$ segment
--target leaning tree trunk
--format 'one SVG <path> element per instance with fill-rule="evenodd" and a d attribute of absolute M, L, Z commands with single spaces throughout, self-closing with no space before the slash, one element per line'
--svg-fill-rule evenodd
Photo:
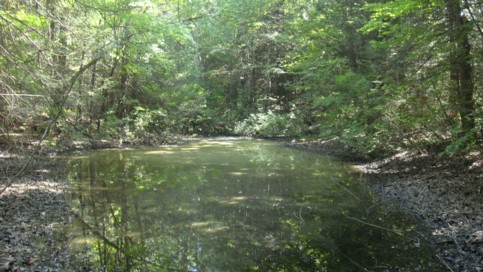
<path fill-rule="evenodd" d="M 451 82 L 450 97 L 450 104 L 457 109 L 460 115 L 463 133 L 469 132 L 475 125 L 474 114 L 474 100 L 473 95 L 474 91 L 474 87 L 471 62 L 471 46 L 469 42 L 469 36 L 471 28 L 466 17 L 462 13 L 461 3 L 460 0 L 445 0 L 445 4 L 447 11 L 448 30 L 451 50 L 450 55 L 450 78 Z"/>

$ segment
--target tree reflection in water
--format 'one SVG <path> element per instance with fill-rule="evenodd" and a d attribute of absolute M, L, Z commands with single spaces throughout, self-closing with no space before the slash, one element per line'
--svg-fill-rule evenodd
<path fill-rule="evenodd" d="M 76 208 L 76 228 L 73 232 L 72 251 L 83 257 L 75 266 L 98 271 L 361 271 L 365 270 L 382 271 L 402 269 L 420 270 L 437 269 L 439 264 L 431 258 L 431 250 L 424 238 L 424 231 L 407 217 L 391 209 L 382 209 L 360 180 L 353 181 L 349 167 L 322 156 L 280 147 L 274 143 L 261 141 L 233 140 L 229 141 L 199 141 L 187 146 L 146 149 L 101 151 L 89 153 L 88 159 L 70 160 L 73 204 Z"/>

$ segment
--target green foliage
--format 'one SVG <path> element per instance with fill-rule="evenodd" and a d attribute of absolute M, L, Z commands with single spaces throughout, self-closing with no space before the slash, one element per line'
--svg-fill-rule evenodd
<path fill-rule="evenodd" d="M 481 108 L 476 111 L 478 117 L 474 119 L 476 124 L 473 129 L 468 132 L 463 133 L 460 126 L 454 127 L 452 131 L 453 139 L 446 147 L 444 151 L 439 154 L 441 156 L 458 156 L 463 155 L 475 150 L 482 150 L 483 146 L 483 113 Z"/>
<path fill-rule="evenodd" d="M 159 133 L 166 128 L 166 112 L 160 109 L 154 110 L 146 109 L 137 105 L 129 116 L 124 119 L 128 127 L 127 131 L 130 131 L 131 133 L 130 137 L 140 139 L 146 138 L 150 134 L 154 134 Z"/>
<path fill-rule="evenodd" d="M 166 112 L 162 109 L 156 109 L 152 110 L 139 106 L 135 106 L 133 111 L 126 117 L 121 119 L 116 116 L 116 112 L 112 110 L 108 112 L 102 123 L 100 134 L 104 137 L 111 139 L 116 139 L 121 142 L 126 141 L 136 143 L 144 143 L 148 144 L 163 140 L 164 131 L 166 130 L 169 125 Z"/>
<path fill-rule="evenodd" d="M 249 115 L 249 117 L 236 123 L 233 132 L 238 135 L 251 136 L 274 137 L 299 137 L 303 134 L 304 128 L 303 121 L 293 112 L 285 113 L 269 111 L 265 113 L 253 113 Z"/>
<path fill-rule="evenodd" d="M 352 146 L 357 150 L 366 153 L 370 153 L 377 149 L 377 144 L 372 141 L 373 134 L 378 133 L 374 125 L 381 116 L 381 108 L 386 95 L 384 89 L 378 86 L 371 88 L 373 84 L 368 79 L 361 75 L 350 72 L 335 77 L 334 85 L 329 95 L 322 95 L 314 99 L 313 107 L 319 112 L 319 117 L 322 122 L 320 129 L 320 136 L 324 138 L 338 136 L 344 142 Z"/>
<path fill-rule="evenodd" d="M 102 136 L 106 136 L 110 139 L 117 139 L 121 140 L 125 137 L 124 134 L 125 122 L 121 119 L 117 118 L 114 111 L 110 110 L 112 111 L 107 112 L 106 116 L 104 119 L 102 131 Z"/>
<path fill-rule="evenodd" d="M 470 33 L 471 56 L 467 56 L 473 67 L 474 95 L 464 104 L 454 98 L 462 92 L 455 92 L 454 45 L 454 31 L 447 22 L 447 7 L 442 0 L 348 1 L 238 1 L 234 0 L 150 1 L 117 0 L 113 1 L 86 0 L 78 2 L 41 0 L 37 2 L 8 1 L 1 4 L 0 23 L 2 46 L 0 53 L 0 89 L 7 94 L 0 102 L 0 115 L 4 132 L 12 130 L 39 112 L 49 112 L 51 116 L 61 114 L 56 127 L 65 138 L 116 138 L 133 141 L 171 134 L 210 135 L 231 133 L 272 137 L 301 135 L 310 132 L 322 137 L 337 137 L 358 151 L 365 153 L 448 144 L 447 154 L 453 155 L 477 145 L 481 138 L 479 130 L 482 100 L 482 47 L 479 42 L 482 14 L 471 0 L 467 3 L 473 12 L 468 18 L 474 28 Z M 475 129 L 463 133 L 460 124 L 469 117 L 475 120 Z M 19 100 L 15 94 L 40 95 L 38 99 Z M 469 114 L 460 109 L 466 105 Z"/>
<path fill-rule="evenodd" d="M 391 36 L 395 35 L 417 33 L 414 29 L 411 31 L 402 31 L 400 29 L 407 30 L 404 25 L 409 21 L 400 21 L 401 18 L 409 19 L 411 20 L 414 28 L 415 21 L 411 19 L 417 16 L 426 16 L 430 17 L 437 7 L 438 8 L 442 7 L 442 1 L 438 0 L 427 0 L 423 1 L 417 0 L 396 0 L 394 1 L 370 3 L 365 5 L 365 9 L 371 13 L 371 20 L 366 23 L 361 29 L 361 31 L 368 33 L 372 31 L 376 31 L 383 36 Z"/>

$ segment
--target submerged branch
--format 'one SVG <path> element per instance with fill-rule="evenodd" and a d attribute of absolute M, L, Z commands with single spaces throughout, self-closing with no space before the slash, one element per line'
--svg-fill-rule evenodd
<path fill-rule="evenodd" d="M 349 216 L 345 216 L 348 218 L 356 221 L 363 224 L 380 229 L 388 231 L 404 237 L 404 235 L 398 232 L 381 226 L 366 222 L 356 218 Z"/>
<path fill-rule="evenodd" d="M 360 201 L 360 198 L 358 197 L 348 189 L 340 184 L 341 183 L 336 183 L 337 187 L 338 186 L 347 192 L 352 196 L 359 201 Z"/>
<path fill-rule="evenodd" d="M 342 255 L 345 258 L 355 265 L 361 269 L 366 272 L 367 270 L 367 272 L 371 271 L 361 265 L 351 258 L 345 254 L 341 251 L 339 249 L 338 253 Z"/>

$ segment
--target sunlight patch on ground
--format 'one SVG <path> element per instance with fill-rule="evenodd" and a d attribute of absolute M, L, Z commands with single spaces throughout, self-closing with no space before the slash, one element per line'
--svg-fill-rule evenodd
<path fill-rule="evenodd" d="M 61 159 L 78 160 L 84 160 L 90 158 L 87 156 L 53 156 L 51 158 L 57 159 Z"/>
<path fill-rule="evenodd" d="M 159 150 L 157 151 L 153 151 L 145 152 L 144 155 L 157 155 L 168 154 L 172 154 L 176 153 L 173 151 L 163 150 Z"/>
<path fill-rule="evenodd" d="M 368 168 L 364 165 L 351 165 L 351 168 L 357 172 L 365 172 L 368 170 L 365 168 Z"/>
<path fill-rule="evenodd" d="M 217 145 L 228 146 L 233 146 L 234 144 L 233 142 L 225 141 L 205 141 L 203 142 L 208 144 L 205 146 L 213 146 Z"/>
<path fill-rule="evenodd" d="M 14 194 L 19 195 L 27 193 L 29 191 L 38 191 L 55 194 L 59 194 L 63 193 L 63 189 L 65 189 L 64 185 L 55 182 L 43 181 L 38 181 L 40 182 L 14 184 L 8 188 L 7 189 L 4 193 L 6 195 L 10 194 Z"/>
<path fill-rule="evenodd" d="M 96 238 L 94 237 L 78 237 L 73 239 L 69 242 L 75 245 L 90 245 L 96 242 Z"/>
<path fill-rule="evenodd" d="M 181 148 L 181 151 L 188 151 L 199 150 L 200 148 L 195 146 L 193 147 L 185 148 Z"/>

